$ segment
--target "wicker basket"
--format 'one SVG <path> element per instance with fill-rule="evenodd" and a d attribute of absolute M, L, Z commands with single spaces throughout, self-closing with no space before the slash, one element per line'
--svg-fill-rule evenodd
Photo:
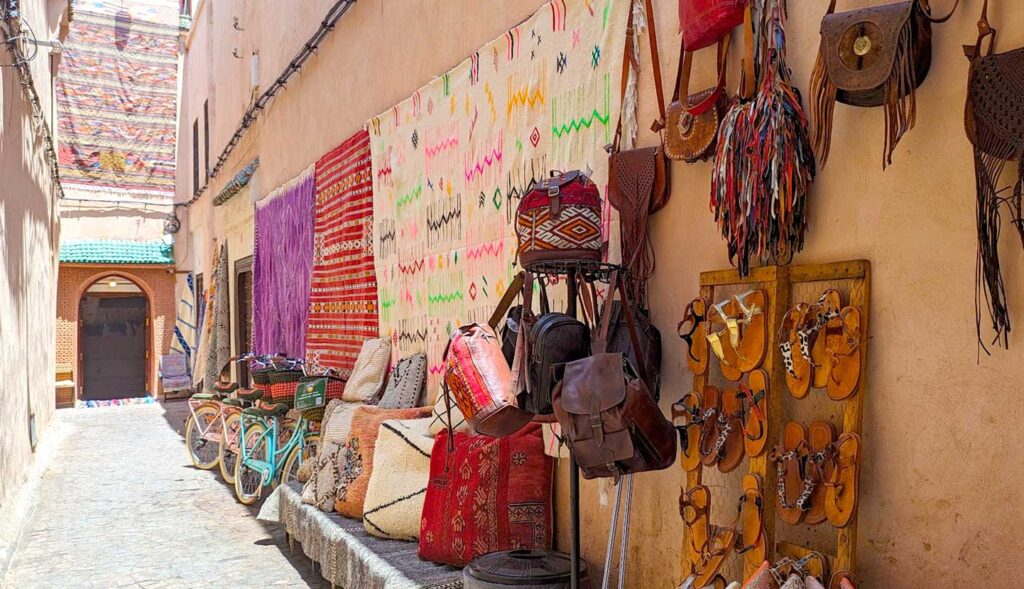
<path fill-rule="evenodd" d="M 269 372 L 270 388 L 269 403 L 282 403 L 286 404 L 290 407 L 294 407 L 294 399 L 295 387 L 304 375 L 301 370 L 279 370 Z"/>
<path fill-rule="evenodd" d="M 342 399 L 345 385 L 345 382 L 339 379 L 332 378 L 328 378 L 327 382 L 325 403 L 324 406 L 313 409 L 305 410 L 301 412 L 302 416 L 309 421 L 318 422 L 322 421 L 327 403 L 334 399 Z M 303 377 L 300 382 L 310 382 L 318 380 L 324 377 Z"/>
<path fill-rule="evenodd" d="M 272 371 L 268 369 L 251 370 L 251 377 L 254 390 L 260 391 L 269 398 L 270 394 L 270 374 Z"/>

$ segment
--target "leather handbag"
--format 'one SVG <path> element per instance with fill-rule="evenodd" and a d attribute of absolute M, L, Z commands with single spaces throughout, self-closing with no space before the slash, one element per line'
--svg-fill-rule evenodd
<path fill-rule="evenodd" d="M 743 21 L 747 0 L 679 0 L 678 6 L 683 45 L 691 52 L 710 46 L 720 40 Z"/>
<path fill-rule="evenodd" d="M 1024 47 L 1001 53 L 993 53 L 996 31 L 988 21 L 988 0 L 985 0 L 978 24 L 979 36 L 975 45 L 964 47 L 965 54 L 971 62 L 965 109 L 965 129 L 974 151 L 977 198 L 977 216 L 979 247 L 978 256 L 976 310 L 978 337 L 982 349 L 987 349 L 982 337 L 980 300 L 986 301 L 995 337 L 990 341 L 1005 348 L 1009 342 L 1010 321 L 1006 291 L 1003 282 L 999 256 L 1000 208 L 1003 203 L 1009 208 L 1017 230 L 1024 243 L 1024 217 L 1022 213 L 1022 194 L 1024 190 L 1024 114 Z M 1018 161 L 1018 175 L 1011 193 L 1001 195 L 998 183 L 1006 162 L 1013 160 Z M 987 51 L 982 48 L 986 36 L 990 39 Z"/>
<path fill-rule="evenodd" d="M 517 255 L 520 264 L 525 267 L 538 262 L 566 260 L 587 260 L 600 261 L 603 250 L 601 215 L 602 206 L 599 190 L 586 174 L 578 170 L 560 174 L 553 172 L 551 177 L 533 185 L 519 203 L 516 214 Z"/>
<path fill-rule="evenodd" d="M 516 359 L 511 370 L 505 360 L 494 327 L 507 310 L 524 282 L 521 272 L 513 281 L 487 325 L 473 324 L 459 327 L 451 337 L 444 354 L 445 372 L 443 382 L 445 401 L 450 415 L 450 401 L 453 397 L 461 413 L 477 433 L 494 437 L 503 437 L 518 431 L 532 419 L 532 414 L 518 408 L 516 394 L 521 389 L 522 367 L 522 353 L 517 350 Z M 524 334 L 520 330 L 519 347 L 523 345 Z"/>
<path fill-rule="evenodd" d="M 694 163 L 708 158 L 713 152 L 722 115 L 728 107 L 729 99 L 725 91 L 726 65 L 730 37 L 726 35 L 719 42 L 717 48 L 718 79 L 716 85 L 695 94 L 689 94 L 689 83 L 692 66 L 693 52 L 686 49 L 685 44 L 681 45 L 680 61 L 676 79 L 676 84 L 672 100 L 667 109 L 664 137 L 665 152 L 669 158 Z M 681 97 L 685 97 L 686 103 L 682 102 Z"/>
<path fill-rule="evenodd" d="M 676 458 L 676 437 L 674 427 L 664 416 L 645 385 L 644 367 L 640 367 L 640 376 L 635 375 L 623 354 L 607 352 L 607 329 L 610 322 L 611 300 L 617 287 L 623 298 L 623 306 L 634 347 L 638 347 L 632 313 L 625 291 L 617 276 L 613 274 L 609 300 L 603 309 L 598 336 L 593 343 L 596 352 L 593 356 L 566 364 L 562 381 L 556 387 L 553 400 L 555 414 L 572 453 L 585 478 L 618 477 L 625 474 L 668 468 Z"/>
<path fill-rule="evenodd" d="M 832 0 L 821 24 L 821 43 L 811 79 L 811 115 L 814 148 L 823 167 L 829 156 L 834 106 L 836 101 L 859 107 L 885 106 L 885 139 L 883 157 L 883 169 L 892 162 L 892 153 L 903 135 L 914 126 L 916 115 L 915 89 L 923 83 L 931 66 L 931 24 L 947 21 L 957 9 L 958 0 L 949 14 L 941 18 L 932 18 L 929 0 L 912 0 L 836 13 L 836 0 Z"/>

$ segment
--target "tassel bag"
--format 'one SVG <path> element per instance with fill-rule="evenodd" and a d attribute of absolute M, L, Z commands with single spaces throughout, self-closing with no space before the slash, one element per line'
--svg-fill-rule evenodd
<path fill-rule="evenodd" d="M 753 66 L 753 34 L 749 5 L 745 14 L 744 31 L 744 74 L 739 99 L 735 100 L 723 119 L 712 172 L 711 208 L 727 246 L 730 259 L 743 277 L 748 274 L 751 261 L 763 263 L 787 263 L 794 253 L 802 249 L 807 225 L 807 208 L 810 189 L 816 169 L 808 131 L 808 122 L 797 91 L 793 88 L 785 58 L 784 13 L 777 0 L 768 2 L 765 12 L 766 26 L 764 37 L 766 41 L 765 61 L 762 65 L 763 78 L 758 84 L 753 97 L 747 97 L 755 88 Z"/>
<path fill-rule="evenodd" d="M 1022 213 L 1022 194 L 1024 190 L 1024 118 L 1024 47 L 998 54 L 993 53 L 996 30 L 990 26 L 987 16 L 988 0 L 985 1 L 978 25 L 979 35 L 976 45 L 963 47 L 971 62 L 965 110 L 965 126 L 967 135 L 973 145 L 977 193 L 978 255 L 976 313 L 979 342 L 985 350 L 985 344 L 981 340 L 981 300 L 985 299 L 995 334 L 993 342 L 1005 348 L 1008 344 L 1010 320 L 998 253 L 998 243 L 1001 223 L 1000 210 L 1004 204 L 1008 206 L 1016 229 L 1024 243 L 1024 217 Z M 1002 197 L 996 185 L 1007 161 L 1018 161 L 1019 170 L 1011 194 Z M 989 37 L 988 50 L 983 52 L 982 45 L 985 37 Z"/>
<path fill-rule="evenodd" d="M 867 107 L 884 106 L 886 131 L 883 158 L 883 169 L 892 162 L 892 153 L 903 135 L 914 126 L 916 115 L 915 89 L 922 84 L 931 66 L 931 24 L 946 22 L 955 12 L 958 0 L 947 17 L 932 18 L 929 0 L 911 0 L 839 13 L 835 13 L 836 0 L 832 0 L 821 25 L 821 44 L 811 79 L 811 117 L 814 127 L 814 147 L 823 167 L 829 156 L 834 106 L 836 101 L 854 106 Z"/>

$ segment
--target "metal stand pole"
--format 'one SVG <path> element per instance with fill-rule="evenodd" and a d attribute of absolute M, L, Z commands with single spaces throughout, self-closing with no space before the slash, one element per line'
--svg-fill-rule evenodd
<path fill-rule="evenodd" d="M 579 485 L 579 469 L 574 456 L 570 452 L 569 474 L 570 514 L 571 534 L 570 555 L 571 571 L 570 585 L 571 589 L 580 589 L 580 563 L 581 559 L 580 550 L 580 508 Z M 576 282 L 571 274 L 567 276 L 567 291 L 568 297 L 566 312 L 569 316 L 575 318 L 577 314 L 577 301 L 578 291 Z"/>

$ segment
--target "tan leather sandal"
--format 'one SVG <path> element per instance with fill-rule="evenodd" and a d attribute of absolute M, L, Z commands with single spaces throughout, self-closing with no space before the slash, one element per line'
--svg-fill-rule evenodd
<path fill-rule="evenodd" d="M 768 441 L 768 387 L 769 379 L 766 371 L 758 369 L 751 372 L 748 376 L 748 386 L 740 383 L 746 418 L 744 425 L 744 438 L 745 452 L 748 457 L 758 457 L 766 450 Z"/>
<path fill-rule="evenodd" d="M 784 317 L 779 332 L 779 340 L 778 344 L 783 363 L 787 387 L 792 396 L 798 399 L 805 398 L 810 388 L 812 374 L 810 362 L 803 355 L 801 351 L 802 346 L 799 329 L 809 309 L 808 305 L 800 303 L 789 310 Z"/>
<path fill-rule="evenodd" d="M 691 372 L 696 375 L 705 374 L 708 365 L 709 351 L 707 336 L 707 302 L 702 298 L 698 297 L 689 303 L 684 311 L 683 320 L 677 325 L 677 335 L 687 343 L 687 352 L 686 361 Z M 689 323 L 688 331 L 683 329 Z"/>
<path fill-rule="evenodd" d="M 804 516 L 804 522 L 810 524 L 819 524 L 827 519 L 825 508 L 826 498 L 826 489 L 824 482 L 831 479 L 833 474 L 834 462 L 831 455 L 835 438 L 835 430 L 831 423 L 824 421 L 815 421 L 808 427 L 808 453 L 805 468 L 805 477 L 810 477 L 813 481 L 813 488 L 810 496 L 808 508 Z"/>
<path fill-rule="evenodd" d="M 735 297 L 735 305 L 739 311 L 739 322 L 741 326 L 741 337 L 736 350 L 738 358 L 736 367 L 742 372 L 746 373 L 760 366 L 764 359 L 767 349 L 767 340 L 768 336 L 766 314 L 768 298 L 766 291 L 759 289 L 746 292 Z"/>
<path fill-rule="evenodd" d="M 817 388 L 823 388 L 827 387 L 830 365 L 827 350 L 828 328 L 836 329 L 839 325 L 838 320 L 840 310 L 842 306 L 840 292 L 834 289 L 826 289 L 815 304 L 811 305 L 800 330 L 801 348 L 801 353 L 812 365 L 812 387 Z"/>
<path fill-rule="evenodd" d="M 701 464 L 709 467 L 717 464 L 720 456 L 716 448 L 719 432 L 719 414 L 721 410 L 721 393 L 717 387 L 709 385 L 705 387 L 702 396 L 702 403 L 703 419 L 698 446 Z"/>
<path fill-rule="evenodd" d="M 695 572 L 701 561 L 701 555 L 706 551 L 711 532 L 710 519 L 711 500 L 710 492 L 705 485 L 697 485 L 688 490 L 681 489 L 679 503 L 680 515 L 688 531 L 689 544 L 686 548 L 687 552 L 686 556 L 691 566 L 691 572 Z"/>
<path fill-rule="evenodd" d="M 861 440 L 860 436 L 854 432 L 846 432 L 841 434 L 834 444 L 834 468 L 831 478 L 825 482 L 826 492 L 825 508 L 828 521 L 835 527 L 844 527 L 849 524 L 856 511 L 857 503 Z"/>
<path fill-rule="evenodd" d="M 736 469 L 742 462 L 745 455 L 744 434 L 744 407 L 739 393 L 734 389 L 728 389 L 722 392 L 718 423 L 718 434 L 714 450 L 719 456 L 717 463 L 720 472 L 726 473 Z"/>
<path fill-rule="evenodd" d="M 725 527 L 713 526 L 712 534 L 702 556 L 702 561 L 697 570 L 696 587 L 705 587 L 719 572 L 727 559 L 732 553 L 736 540 L 737 533 L 734 527 Z"/>
<path fill-rule="evenodd" d="M 742 484 L 743 493 L 739 500 L 739 518 L 741 526 L 739 545 L 736 550 L 737 554 L 743 555 L 748 565 L 755 566 L 765 560 L 766 546 L 764 535 L 762 482 L 760 476 L 756 474 L 748 474 L 743 477 Z"/>
<path fill-rule="evenodd" d="M 702 396 L 692 391 L 685 395 L 678 401 L 672 405 L 672 417 L 680 436 L 680 461 L 684 470 L 690 472 L 697 470 L 701 466 L 700 443 L 702 426 L 704 420 L 703 401 Z"/>
<path fill-rule="evenodd" d="M 782 444 L 773 449 L 771 459 L 775 464 L 777 476 L 777 511 L 780 519 L 786 523 L 793 525 L 798 524 L 804 516 L 804 510 L 797 504 L 803 495 L 804 481 L 802 470 L 803 460 L 806 453 L 806 430 L 800 422 L 788 422 L 784 429 Z"/>
<path fill-rule="evenodd" d="M 742 374 L 738 367 L 739 359 L 736 348 L 739 344 L 739 322 L 737 318 L 738 312 L 734 299 L 729 299 L 711 307 L 708 318 L 709 325 L 707 339 L 710 348 L 719 361 L 719 366 L 723 376 L 728 380 L 735 382 L 741 378 Z M 724 324 L 725 329 L 715 332 L 710 332 L 711 324 Z"/>
<path fill-rule="evenodd" d="M 827 386 L 827 395 L 834 400 L 843 400 L 848 398 L 856 392 L 859 384 L 861 368 L 861 343 L 862 339 L 861 316 L 859 307 L 848 306 L 842 309 L 838 320 L 841 326 L 841 334 L 831 341 L 827 350 L 830 368 Z"/>

